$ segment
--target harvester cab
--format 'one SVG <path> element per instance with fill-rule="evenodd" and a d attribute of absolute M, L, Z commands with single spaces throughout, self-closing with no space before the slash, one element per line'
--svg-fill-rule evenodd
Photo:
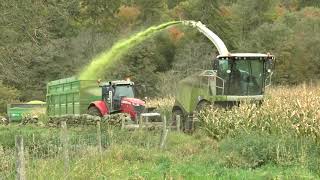
<path fill-rule="evenodd" d="M 214 61 L 213 66 L 213 70 L 217 71 L 217 76 L 221 80 L 217 80 L 217 85 L 220 87 L 217 92 L 217 95 L 242 96 L 262 95 L 265 91 L 265 87 L 270 86 L 272 74 L 274 56 L 268 54 L 246 53 L 237 53 L 233 54 L 229 54 L 228 56 L 218 56 Z"/>

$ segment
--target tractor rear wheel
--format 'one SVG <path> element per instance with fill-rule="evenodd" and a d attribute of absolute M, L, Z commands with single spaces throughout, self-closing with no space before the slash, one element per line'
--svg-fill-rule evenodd
<path fill-rule="evenodd" d="M 89 115 L 102 117 L 102 115 L 100 111 L 97 107 L 93 106 L 91 106 L 90 108 L 89 106 L 88 113 Z"/>

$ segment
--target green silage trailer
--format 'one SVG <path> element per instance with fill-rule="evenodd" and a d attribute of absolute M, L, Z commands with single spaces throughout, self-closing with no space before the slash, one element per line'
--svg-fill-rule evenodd
<path fill-rule="evenodd" d="M 7 114 L 10 122 L 21 122 L 21 121 L 25 115 L 30 114 L 40 114 L 45 112 L 46 104 L 45 102 L 39 101 L 31 101 L 27 103 L 12 103 L 7 105 Z"/>
<path fill-rule="evenodd" d="M 47 113 L 49 117 L 57 117 L 65 115 L 74 115 L 87 114 L 89 104 L 94 101 L 101 100 L 102 94 L 101 88 L 100 88 L 95 80 L 80 80 L 75 77 L 70 78 L 62 79 L 49 82 L 47 86 L 47 93 L 46 97 L 47 101 Z"/>

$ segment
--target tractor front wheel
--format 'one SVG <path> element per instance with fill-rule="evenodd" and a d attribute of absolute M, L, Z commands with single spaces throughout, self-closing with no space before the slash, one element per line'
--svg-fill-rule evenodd
<path fill-rule="evenodd" d="M 90 108 L 89 106 L 88 113 L 89 115 L 102 117 L 102 115 L 100 111 L 97 107 L 93 106 L 91 106 Z"/>

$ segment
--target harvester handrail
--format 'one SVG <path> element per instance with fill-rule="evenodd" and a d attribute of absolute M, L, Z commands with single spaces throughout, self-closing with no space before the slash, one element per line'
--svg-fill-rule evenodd
<path fill-rule="evenodd" d="M 266 77 L 265 82 L 266 85 L 265 86 L 266 88 L 270 86 L 271 86 L 272 81 L 272 77 L 273 73 L 272 71 L 269 76 Z M 269 83 L 267 84 L 268 79 L 269 79 Z"/>
<path fill-rule="evenodd" d="M 201 76 L 210 78 L 208 77 L 214 77 L 222 81 L 222 88 L 221 86 L 217 86 L 216 84 L 216 88 L 222 89 L 222 95 L 224 95 L 225 87 L 225 79 L 222 78 L 217 75 L 215 70 L 207 70 L 205 71 L 199 75 Z M 207 74 L 205 73 L 209 71 L 210 72 L 214 72 L 211 74 Z"/>
<path fill-rule="evenodd" d="M 225 80 L 222 78 L 218 76 L 215 77 L 219 79 L 222 81 L 222 87 L 216 85 L 216 87 L 222 89 L 222 95 L 224 95 L 225 85 Z"/>

